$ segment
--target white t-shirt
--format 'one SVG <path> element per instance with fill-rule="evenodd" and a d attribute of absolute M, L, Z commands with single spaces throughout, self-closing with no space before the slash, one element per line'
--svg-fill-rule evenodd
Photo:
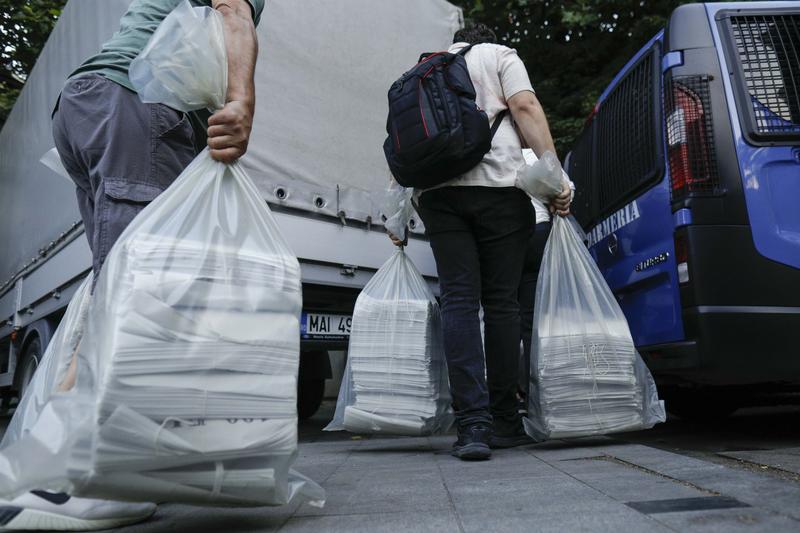
<path fill-rule="evenodd" d="M 475 87 L 477 105 L 487 113 L 490 124 L 494 123 L 495 118 L 500 111 L 508 109 L 507 101 L 516 94 L 523 91 L 534 92 L 526 68 L 515 50 L 499 44 L 477 44 L 467 53 L 465 57 L 472 82 Z M 514 127 L 510 113 L 507 113 L 492 142 L 492 148 L 478 165 L 460 177 L 445 182 L 442 186 L 473 186 L 514 187 L 517 171 L 525 164 L 520 139 Z M 461 42 L 453 44 L 448 51 L 455 53 L 469 44 Z"/>

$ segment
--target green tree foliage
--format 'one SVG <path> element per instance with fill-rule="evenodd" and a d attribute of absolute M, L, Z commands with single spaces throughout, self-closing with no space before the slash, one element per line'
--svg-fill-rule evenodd
<path fill-rule="evenodd" d="M 614 75 L 635 52 L 665 24 L 670 12 L 685 0 L 450 0 L 464 9 L 467 20 L 486 23 L 495 29 L 501 42 L 517 49 L 526 63 L 538 95 L 546 109 L 560 155 L 565 155 L 579 133 L 598 96 Z M 5 120 L 60 13 L 66 0 L 0 0 L 0 127 Z"/>
<path fill-rule="evenodd" d="M 0 84 L 0 127 L 4 123 L 23 85 L 60 14 L 66 0 L 0 0 Z"/>
<path fill-rule="evenodd" d="M 601 92 L 630 57 L 665 25 L 672 10 L 687 0 L 451 0 L 463 8 L 467 22 L 484 22 L 495 30 L 501 43 L 516 48 L 527 66 L 534 86 L 547 114 L 560 156 L 566 155 L 583 126 Z"/>

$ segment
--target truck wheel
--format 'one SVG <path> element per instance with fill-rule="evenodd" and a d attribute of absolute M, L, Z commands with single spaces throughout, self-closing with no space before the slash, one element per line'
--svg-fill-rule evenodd
<path fill-rule="evenodd" d="M 688 421 L 710 421 L 723 419 L 734 413 L 739 407 L 733 396 L 728 393 L 702 389 L 698 390 L 667 389 L 663 393 L 666 409 L 669 413 Z"/>
<path fill-rule="evenodd" d="M 318 410 L 323 400 L 325 387 L 325 379 L 306 379 L 298 381 L 298 394 L 297 401 L 298 419 L 303 420 L 312 417 Z"/>
<path fill-rule="evenodd" d="M 22 399 L 40 363 L 42 356 L 42 352 L 41 343 L 38 337 L 31 340 L 24 352 L 17 373 L 17 389 L 19 394 L 19 398 Z"/>

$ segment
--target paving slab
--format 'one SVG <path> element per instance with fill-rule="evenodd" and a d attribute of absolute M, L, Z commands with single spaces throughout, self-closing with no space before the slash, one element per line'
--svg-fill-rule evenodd
<path fill-rule="evenodd" d="M 368 514 L 398 512 L 417 512 L 449 509 L 450 505 L 448 495 L 438 470 L 427 468 L 406 469 L 382 468 L 348 468 L 346 463 L 322 485 L 327 490 L 327 504 L 322 509 L 305 504 L 301 506 L 295 515 L 302 516 L 317 516 L 331 514 Z"/>
<path fill-rule="evenodd" d="M 639 513 L 623 507 L 598 505 L 594 507 L 573 510 L 563 509 L 554 510 L 539 508 L 534 508 L 512 513 L 473 513 L 460 515 L 464 533 L 557 533 L 574 532 L 601 533 L 638 532 L 657 533 L 674 531 L 670 527 Z"/>
<path fill-rule="evenodd" d="M 438 467 L 443 477 L 448 483 L 457 484 L 466 484 L 476 480 L 486 481 L 491 480 L 511 480 L 519 478 L 529 479 L 543 477 L 563 477 L 562 473 L 550 465 L 527 455 L 523 453 L 506 451 L 505 454 L 495 454 L 491 461 L 487 461 L 471 464 L 467 467 L 462 462 L 447 458 L 438 462 Z"/>
<path fill-rule="evenodd" d="M 768 475 L 730 467 L 639 445 L 629 445 L 608 450 L 615 457 L 666 476 L 692 484 L 700 488 L 723 495 L 734 497 L 755 507 L 759 507 L 800 520 L 800 484 L 783 481 Z"/>
<path fill-rule="evenodd" d="M 618 501 L 625 502 L 647 500 L 665 500 L 708 496 L 708 493 L 692 486 L 673 480 L 643 472 L 627 470 L 622 472 L 597 474 L 593 473 L 585 473 L 574 476 L 589 486 Z"/>
<path fill-rule="evenodd" d="M 549 512 L 587 510 L 617 505 L 614 501 L 596 490 L 574 479 L 564 476 L 556 477 L 536 477 L 530 478 L 474 480 L 469 483 L 455 483 L 447 482 L 447 489 L 457 512 L 461 515 L 476 513 L 502 515 L 506 513 L 523 512 L 530 509 L 541 510 L 545 509 Z"/>
<path fill-rule="evenodd" d="M 720 452 L 719 455 L 745 461 L 759 465 L 762 465 L 800 475 L 800 447 L 773 450 L 736 451 L 732 452 Z"/>
<path fill-rule="evenodd" d="M 281 533 L 308 532 L 343 533 L 395 533 L 400 531 L 409 533 L 436 532 L 459 532 L 459 526 L 456 516 L 450 509 L 434 512 L 417 512 L 344 515 L 308 517 L 296 517 L 291 519 L 280 529 Z"/>
<path fill-rule="evenodd" d="M 140 524 L 107 531 L 119 533 L 153 533 L 176 532 L 209 533 L 270 533 L 278 531 L 293 515 L 299 504 L 295 504 L 283 507 L 251 508 L 228 508 L 200 507 L 176 504 L 162 504 L 151 519 Z"/>
<path fill-rule="evenodd" d="M 700 512 L 680 512 L 651 515 L 652 518 L 660 523 L 677 531 L 687 531 L 703 533 L 767 532 L 772 533 L 796 533 L 800 528 L 800 523 L 788 517 L 779 515 L 763 509 L 750 507 Z"/>

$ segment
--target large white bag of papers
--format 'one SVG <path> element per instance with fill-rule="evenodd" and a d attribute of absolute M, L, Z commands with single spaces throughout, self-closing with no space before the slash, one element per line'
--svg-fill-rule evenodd
<path fill-rule="evenodd" d="M 302 302 L 299 263 L 283 238 L 267 206 L 238 162 L 227 166 L 212 159 L 206 150 L 126 228 L 108 255 L 97 281 L 78 351 L 78 380 L 71 392 L 53 394 L 30 431 L 4 450 L 0 466 L 0 496 L 9 497 L 29 489 L 58 489 L 75 495 L 107 499 L 253 506 L 285 504 L 298 494 L 319 502 L 325 495 L 314 483 L 289 469 L 297 454 L 296 392 L 299 357 L 299 318 Z M 220 107 L 224 101 L 226 62 L 220 14 L 207 8 L 193 8 L 185 1 L 162 24 L 131 69 L 151 74 L 142 95 L 156 95 L 182 111 L 208 106 Z"/>
<path fill-rule="evenodd" d="M 532 344 L 528 414 L 524 421 L 526 432 L 536 440 L 597 435 L 649 428 L 665 419 L 664 404 L 659 399 L 653 378 L 635 349 L 625 316 L 585 246 L 568 219 L 554 216 L 553 227 L 545 249 L 537 286 L 534 316 L 534 338 Z"/>
<path fill-rule="evenodd" d="M 345 430 L 357 433 L 379 433 L 413 436 L 427 435 L 448 431 L 453 419 L 441 334 L 441 324 L 438 304 L 427 283 L 400 247 L 395 254 L 381 267 L 360 294 L 355 305 L 347 362 L 334 417 L 325 430 Z"/>

